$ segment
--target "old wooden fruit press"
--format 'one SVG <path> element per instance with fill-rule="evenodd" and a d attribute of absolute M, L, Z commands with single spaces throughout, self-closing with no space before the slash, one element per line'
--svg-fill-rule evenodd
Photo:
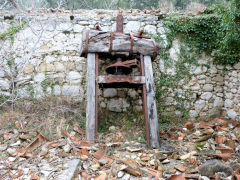
<path fill-rule="evenodd" d="M 158 51 L 162 48 L 154 40 L 147 36 L 141 31 L 136 34 L 128 33 L 123 33 L 123 17 L 119 9 L 119 13 L 117 17 L 117 21 L 116 32 L 105 32 L 100 30 L 99 26 L 95 26 L 95 30 L 83 30 L 83 40 L 80 54 L 87 57 L 87 98 L 86 127 L 87 141 L 94 141 L 97 133 L 98 121 L 98 108 L 97 104 L 98 99 L 97 90 L 98 85 L 103 88 L 111 87 L 114 88 L 119 88 L 123 87 L 125 88 L 142 87 L 142 94 L 144 117 L 148 146 L 155 148 L 159 148 L 160 144 L 158 120 L 157 116 L 155 96 L 152 64 L 152 60 L 156 58 Z M 103 76 L 99 75 L 98 72 L 99 67 L 98 60 L 99 55 L 109 56 L 114 63 L 110 65 L 106 68 L 107 75 Z M 140 76 L 131 75 L 133 68 L 138 68 L 140 72 Z"/>

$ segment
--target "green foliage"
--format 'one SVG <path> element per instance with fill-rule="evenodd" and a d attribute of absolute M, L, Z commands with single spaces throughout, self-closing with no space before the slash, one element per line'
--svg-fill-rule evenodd
<path fill-rule="evenodd" d="M 31 84 L 30 84 L 27 89 L 29 93 L 31 98 L 34 98 L 34 86 Z"/>
<path fill-rule="evenodd" d="M 187 15 L 174 15 L 166 16 L 163 22 L 165 26 L 170 30 L 167 35 L 171 46 L 172 40 L 177 37 L 184 41 L 189 48 L 190 46 L 191 51 L 200 54 L 204 52 L 208 55 L 213 56 L 216 63 L 226 65 L 232 65 L 240 60 L 240 8 L 239 1 L 235 0 L 230 0 L 230 6 L 226 8 L 218 7 L 216 11 L 209 14 L 195 15 L 197 16 Z"/>
<path fill-rule="evenodd" d="M 196 60 L 197 58 L 195 54 L 189 53 L 189 49 L 185 46 L 181 44 L 180 52 L 178 56 L 178 60 L 177 61 L 170 58 L 169 51 L 167 50 L 162 51 L 160 55 L 159 55 L 164 61 L 166 68 L 170 68 L 174 69 L 175 73 L 170 73 L 160 72 L 160 74 L 155 74 L 156 95 L 158 115 L 159 116 L 160 128 L 165 129 L 169 128 L 169 124 L 173 124 L 179 126 L 181 125 L 181 121 L 188 118 L 188 108 L 186 107 L 192 100 L 192 90 L 184 90 L 184 86 L 189 80 L 191 76 L 190 71 L 190 67 L 198 64 Z M 172 98 L 172 102 L 167 102 L 166 99 L 168 97 Z M 175 114 L 176 111 L 180 112 L 180 116 Z"/>
<path fill-rule="evenodd" d="M 21 22 L 21 23 L 17 25 L 13 22 L 11 22 L 10 27 L 4 32 L 0 34 L 0 40 L 5 40 L 9 38 L 11 40 L 11 44 L 15 43 L 14 42 L 14 38 L 15 34 L 21 30 L 22 28 L 23 30 L 23 28 L 27 22 L 28 21 L 25 21 Z"/>

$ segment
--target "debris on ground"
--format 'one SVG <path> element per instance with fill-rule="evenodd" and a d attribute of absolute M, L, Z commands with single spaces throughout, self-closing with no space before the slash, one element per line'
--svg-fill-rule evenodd
<path fill-rule="evenodd" d="M 0 157 L 0 177 L 5 180 L 15 179 L 24 180 L 57 179 L 73 179 L 77 180 L 84 179 L 94 179 L 98 180 L 113 179 L 120 179 L 124 180 L 133 179 L 166 179 L 171 180 L 194 179 L 240 179 L 240 126 L 238 122 L 225 120 L 216 117 L 214 120 L 203 121 L 199 122 L 186 122 L 183 128 L 177 127 L 173 127 L 165 131 L 161 130 L 162 148 L 158 149 L 147 148 L 146 144 L 125 139 L 119 127 L 112 127 L 110 133 L 105 135 L 99 134 L 99 138 L 97 142 L 93 143 L 85 140 L 85 131 L 78 125 L 74 125 L 73 130 L 69 130 L 63 129 L 60 137 L 51 139 L 46 137 L 35 129 L 27 129 L 17 125 L 12 129 L 0 130 Z"/>

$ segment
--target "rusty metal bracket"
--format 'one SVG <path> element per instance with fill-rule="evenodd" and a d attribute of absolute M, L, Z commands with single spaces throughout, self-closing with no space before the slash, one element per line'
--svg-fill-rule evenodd
<path fill-rule="evenodd" d="M 85 48 L 85 57 L 87 57 L 88 51 L 89 35 L 89 30 L 86 31 L 86 35 Z"/>
<path fill-rule="evenodd" d="M 143 38 L 147 39 L 151 39 L 151 37 L 143 34 L 144 32 L 144 30 L 140 30 L 138 33 L 134 34 L 134 37 Z"/>
<path fill-rule="evenodd" d="M 116 19 L 116 32 L 121 33 L 123 33 L 123 16 L 121 11 L 119 7 L 118 11 L 118 15 Z"/>
<path fill-rule="evenodd" d="M 131 45 L 129 53 L 129 56 L 132 56 L 133 52 L 134 38 L 133 34 L 131 32 L 129 33 L 130 35 L 131 41 Z"/>
<path fill-rule="evenodd" d="M 144 84 L 145 82 L 145 77 L 143 76 L 136 76 L 120 75 L 109 75 L 105 76 L 98 76 L 98 83 L 102 84 L 107 83 L 105 84 L 112 83 L 123 83 L 123 82 L 135 84 Z"/>
<path fill-rule="evenodd" d="M 153 41 L 154 49 L 153 60 L 156 59 L 157 55 L 157 45 L 155 41 L 153 39 L 152 43 Z"/>
<path fill-rule="evenodd" d="M 111 32 L 110 35 L 110 42 L 109 53 L 111 54 L 112 53 L 112 49 L 114 36 L 114 32 Z"/>

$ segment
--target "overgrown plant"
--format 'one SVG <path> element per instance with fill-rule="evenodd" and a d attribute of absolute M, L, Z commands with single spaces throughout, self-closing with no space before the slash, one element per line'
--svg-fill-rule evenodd
<path fill-rule="evenodd" d="M 190 47 L 191 51 L 196 52 L 200 54 L 204 52 L 205 53 L 214 57 L 214 61 L 219 64 L 226 65 L 232 65 L 240 61 L 240 56 L 240 2 L 237 0 L 229 0 L 229 7 L 219 7 L 214 10 L 207 10 L 205 14 L 195 15 L 197 16 L 187 15 L 174 15 L 166 16 L 163 21 L 165 27 L 169 29 L 167 35 L 170 42 L 176 37 L 180 38 L 182 40 Z"/>
<path fill-rule="evenodd" d="M 27 22 L 28 21 L 24 21 L 20 22 L 17 26 L 14 21 L 12 23 L 11 21 L 10 27 L 4 32 L 0 34 L 0 38 L 1 40 L 5 40 L 9 38 L 11 41 L 11 45 L 13 45 L 14 41 L 14 37 L 16 33 L 17 33 L 22 29 L 23 29 Z"/>
<path fill-rule="evenodd" d="M 188 118 L 188 110 L 190 109 L 190 105 L 192 101 L 192 91 L 184 88 L 185 84 L 191 79 L 190 68 L 193 66 L 198 66 L 196 54 L 191 54 L 186 46 L 181 45 L 180 51 L 178 55 L 178 60 L 171 59 L 170 55 L 168 50 L 163 50 L 159 56 L 164 59 L 164 64 L 166 69 L 170 68 L 174 70 L 174 73 L 160 72 L 155 74 L 156 95 L 158 115 L 160 127 L 164 129 L 169 127 L 169 124 L 173 124 L 177 125 L 178 124 L 180 125 L 182 121 Z"/>

